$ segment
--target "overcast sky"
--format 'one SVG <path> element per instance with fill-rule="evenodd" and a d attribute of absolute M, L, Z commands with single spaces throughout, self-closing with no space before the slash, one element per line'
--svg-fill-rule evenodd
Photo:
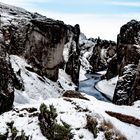
<path fill-rule="evenodd" d="M 127 22 L 132 19 L 140 20 L 140 0 L 0 0 L 2 2 L 8 4 L 10 4 L 21 7 L 32 12 L 37 12 L 51 18 L 62 20 L 67 24 L 75 25 L 76 23 L 80 24 L 81 30 L 87 37 L 97 37 L 99 36 L 104 39 L 109 39 L 116 40 L 117 35 L 119 32 L 121 26 Z"/>

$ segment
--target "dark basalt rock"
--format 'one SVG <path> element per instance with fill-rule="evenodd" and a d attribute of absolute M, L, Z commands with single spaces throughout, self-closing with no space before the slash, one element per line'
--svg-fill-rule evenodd
<path fill-rule="evenodd" d="M 21 78 L 20 70 L 14 74 L 14 73 L 9 60 L 11 54 L 17 55 L 25 58 L 30 65 L 32 65 L 33 71 L 54 81 L 57 81 L 60 64 L 62 67 L 63 61 L 63 51 L 65 43 L 68 41 L 67 38 L 72 35 L 72 40 L 71 51 L 69 55 L 69 60 L 66 66 L 69 67 L 70 74 L 74 83 L 78 85 L 79 81 L 79 73 L 80 67 L 79 54 L 80 54 L 79 47 L 79 39 L 80 29 L 78 24 L 74 27 L 69 25 L 65 25 L 62 21 L 55 20 L 47 18 L 37 13 L 30 13 L 23 9 L 7 5 L 0 3 L 0 11 L 2 12 L 1 16 L 2 16 L 0 23 L 0 79 L 1 77 L 0 86 L 0 113 L 4 112 L 8 110 L 12 107 L 14 99 L 14 88 L 20 90 L 24 90 L 24 84 Z M 70 64 L 71 67 L 67 66 Z"/>
<path fill-rule="evenodd" d="M 19 91 L 20 89 L 24 90 L 23 81 L 17 77 L 18 74 L 19 76 L 19 71 L 16 76 L 16 74 L 14 72 L 11 66 L 9 55 L 7 52 L 8 52 L 7 44 L 5 44 L 4 36 L 3 35 L 1 29 L 0 31 L 0 114 L 6 111 L 8 111 L 12 108 L 14 99 L 14 88 L 18 89 Z"/>
<path fill-rule="evenodd" d="M 89 62 L 93 68 L 94 73 L 95 72 L 99 71 L 104 70 L 107 68 L 107 61 L 108 59 L 113 57 L 116 52 L 116 43 L 112 41 L 102 40 L 99 38 L 96 41 L 95 48 L 94 46 L 93 51 L 91 58 L 90 56 Z"/>
<path fill-rule="evenodd" d="M 10 64 L 9 57 L 6 51 L 5 47 L 2 43 L 1 41 L 0 43 L 0 114 L 11 109 L 13 104 L 14 98 L 14 88 L 13 79 L 12 81 L 13 77 L 11 76 L 13 76 L 13 72 Z"/>
<path fill-rule="evenodd" d="M 131 93 L 130 97 L 130 101 L 131 103 L 135 101 L 140 100 L 140 61 L 137 67 L 136 75 L 135 80 L 131 89 L 130 95 Z"/>
<path fill-rule="evenodd" d="M 42 21 L 34 20 L 31 22 L 34 24 L 30 25 L 29 33 L 27 39 L 25 43 L 25 51 L 24 55 L 25 57 L 32 66 L 39 71 L 41 75 L 45 75 L 48 78 L 54 81 L 56 81 L 58 78 L 58 74 L 59 66 L 61 62 L 61 58 L 63 53 L 63 51 L 66 35 L 66 31 L 67 27 L 66 26 L 63 22 L 59 22 L 47 20 Z"/>
<path fill-rule="evenodd" d="M 72 40 L 72 41 L 69 47 L 69 57 L 67 62 L 66 63 L 66 67 L 65 69 L 66 73 L 70 75 L 72 79 L 72 80 L 77 86 L 79 83 L 79 78 L 80 66 L 81 62 L 80 64 L 80 57 L 79 59 L 80 55 L 79 42 L 80 28 L 78 24 L 73 27 L 75 28 L 71 27 L 70 26 L 69 31 L 72 35 L 71 34 Z"/>
<path fill-rule="evenodd" d="M 89 99 L 83 96 L 80 92 L 71 90 L 68 90 L 63 93 L 63 97 L 73 98 L 77 98 L 85 100 L 89 100 Z"/>
<path fill-rule="evenodd" d="M 21 55 L 25 57 L 27 59 L 28 63 L 32 65 L 36 72 L 37 70 L 40 75 L 44 75 L 48 78 L 54 81 L 58 80 L 58 74 L 59 64 L 61 63 L 61 59 L 66 36 L 66 32 L 67 26 L 62 22 L 44 19 L 35 19 L 30 21 L 30 23 L 23 25 L 14 32 L 11 36 L 10 45 L 11 47 L 9 53 L 12 54 Z"/>
<path fill-rule="evenodd" d="M 140 26 L 140 22 L 135 20 L 131 20 L 131 21 L 121 27 L 119 36 L 119 40 L 117 40 L 121 43 L 127 44 L 125 43 L 130 44 L 140 44 L 139 34 Z"/>
<path fill-rule="evenodd" d="M 127 65 L 127 66 L 123 68 L 122 76 L 120 76 L 118 81 L 117 82 L 116 88 L 114 94 L 113 101 L 115 104 L 122 105 L 122 104 L 126 105 L 130 105 L 131 103 L 130 99 L 131 97 L 131 89 L 135 80 L 136 74 L 136 72 L 137 66 L 133 64 L 129 65 Z"/>
<path fill-rule="evenodd" d="M 79 55 L 75 52 L 73 52 L 70 56 L 67 63 L 66 64 L 66 69 L 65 70 L 67 74 L 71 75 L 72 80 L 77 86 L 79 83 L 79 78 L 80 64 Z"/>
<path fill-rule="evenodd" d="M 121 27 L 120 34 L 118 35 L 117 48 L 117 60 L 119 77 L 120 77 L 117 83 L 117 84 L 114 95 L 113 102 L 116 104 L 131 104 L 132 102 L 137 100 L 140 99 L 140 95 L 138 91 L 140 82 L 139 81 L 139 72 L 140 66 L 139 68 L 140 52 L 140 33 L 139 35 L 140 29 L 140 22 L 133 20 Z"/>
<path fill-rule="evenodd" d="M 107 71 L 105 75 L 105 78 L 108 80 L 112 78 L 113 78 L 113 77 L 118 75 L 118 63 L 117 56 L 115 55 L 106 63 L 108 63 L 107 66 Z"/>

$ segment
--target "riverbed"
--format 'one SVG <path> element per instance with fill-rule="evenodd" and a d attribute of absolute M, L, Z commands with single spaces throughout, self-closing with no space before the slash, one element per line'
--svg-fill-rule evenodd
<path fill-rule="evenodd" d="M 95 97 L 96 99 L 107 102 L 110 102 L 102 93 L 95 88 L 95 84 L 99 81 L 101 80 L 101 76 L 103 75 L 99 74 L 86 74 L 84 75 L 88 78 L 86 80 L 80 81 L 79 86 L 79 91 L 82 92 L 86 93 L 87 94 Z"/>

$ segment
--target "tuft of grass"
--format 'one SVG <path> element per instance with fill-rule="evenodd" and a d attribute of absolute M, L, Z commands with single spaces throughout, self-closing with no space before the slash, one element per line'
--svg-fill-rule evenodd
<path fill-rule="evenodd" d="M 16 138 L 18 132 L 16 128 L 17 127 L 12 127 L 11 132 L 12 136 L 11 134 L 12 139 Z"/>
<path fill-rule="evenodd" d="M 7 140 L 9 138 L 11 140 L 29 140 L 30 137 L 30 140 L 33 139 L 29 136 L 26 136 L 24 131 L 22 129 L 21 133 L 22 134 L 17 136 L 18 132 L 19 132 L 15 126 L 14 128 L 14 121 L 10 121 L 12 122 L 7 122 L 7 125 L 8 127 L 6 135 L 2 135 L 2 139 L 0 135 L 0 140 Z M 3 137 L 4 136 L 6 137 Z M 4 139 L 5 138 L 7 139 Z"/>
<path fill-rule="evenodd" d="M 33 137 L 26 136 L 24 131 L 22 129 L 21 134 L 21 135 L 16 137 L 15 140 L 29 140 L 30 139 L 31 140 L 32 138 Z"/>
<path fill-rule="evenodd" d="M 108 140 L 127 140 L 127 138 L 118 131 L 113 125 L 110 121 L 105 121 L 105 120 L 100 124 L 99 129 L 99 130 L 104 132 L 105 139 Z"/>
<path fill-rule="evenodd" d="M 97 118 L 92 116 L 87 115 L 87 123 L 86 128 L 93 134 L 94 138 L 97 138 L 99 132 L 101 131 L 105 134 L 104 135 L 105 140 L 127 140 L 127 138 L 116 129 L 110 121 L 105 121 L 105 119 L 102 123 L 98 123 Z"/>
<path fill-rule="evenodd" d="M 72 138 L 73 136 L 71 132 L 70 132 L 71 130 L 70 125 L 66 124 L 68 123 L 62 122 L 63 125 L 57 124 L 56 118 L 57 116 L 56 110 L 53 105 L 51 105 L 48 107 L 43 103 L 42 105 L 41 103 L 40 109 L 40 113 L 38 117 L 40 128 L 42 133 L 47 139 L 52 140 L 68 140 Z"/>
<path fill-rule="evenodd" d="M 98 127 L 97 129 L 98 122 L 95 117 L 94 119 L 92 116 L 88 116 L 87 114 L 87 123 L 86 128 L 93 134 L 94 138 L 97 138 L 98 134 L 97 136 L 98 132 Z"/>
<path fill-rule="evenodd" d="M 105 131 L 104 134 L 106 140 L 112 140 L 113 133 L 110 131 Z"/>

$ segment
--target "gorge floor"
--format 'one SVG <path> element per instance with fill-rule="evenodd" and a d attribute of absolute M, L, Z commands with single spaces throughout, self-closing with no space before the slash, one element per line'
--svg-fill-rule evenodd
<path fill-rule="evenodd" d="M 79 86 L 79 91 L 82 92 L 86 93 L 87 94 L 95 97 L 96 99 L 107 102 L 110 102 L 107 97 L 95 88 L 95 84 L 101 80 L 101 74 L 97 74 L 99 73 L 95 74 L 86 74 L 84 75 L 88 78 L 82 81 L 80 81 Z"/>

